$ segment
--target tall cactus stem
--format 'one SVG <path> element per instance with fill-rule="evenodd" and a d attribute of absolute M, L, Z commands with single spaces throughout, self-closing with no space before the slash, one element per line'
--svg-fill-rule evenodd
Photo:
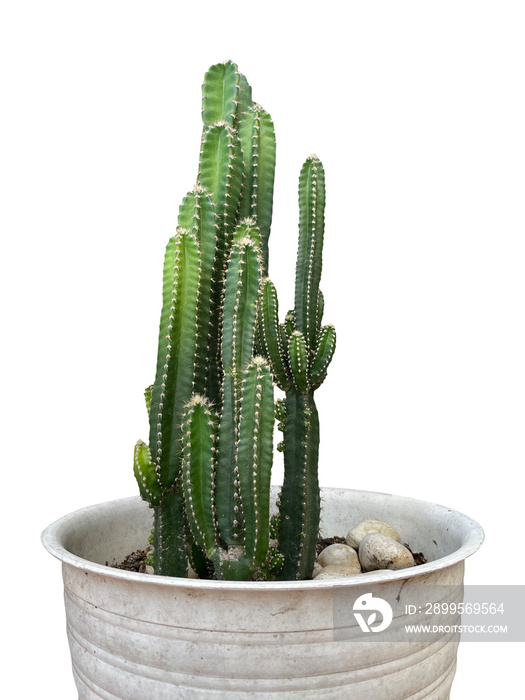
<path fill-rule="evenodd" d="M 280 550 L 284 557 L 284 565 L 277 578 L 281 580 L 307 579 L 311 577 L 315 560 L 320 518 L 320 501 L 318 475 L 319 420 L 312 390 L 303 393 L 293 385 L 286 394 L 286 418 L 284 426 L 284 445 L 285 476 L 281 495 L 279 543 Z"/>
<path fill-rule="evenodd" d="M 255 357 L 244 372 L 240 409 L 239 439 L 236 448 L 236 460 L 245 527 L 245 542 L 246 556 L 256 570 L 265 561 L 269 546 L 270 500 L 270 479 L 273 456 L 274 400 L 272 376 L 264 358 Z"/>
<path fill-rule="evenodd" d="M 253 353 L 257 297 L 260 278 L 260 265 L 259 250 L 251 238 L 246 237 L 233 244 L 226 276 L 224 298 L 221 355 L 224 375 L 223 384 L 222 411 L 219 429 L 219 454 L 217 466 L 216 494 L 217 519 L 221 539 L 227 544 L 239 544 L 239 519 L 240 503 L 237 474 L 233 470 L 235 451 L 235 444 L 238 438 L 238 418 L 240 391 L 243 371 L 251 360 Z"/>
<path fill-rule="evenodd" d="M 156 573 L 178 576 L 187 576 L 186 546 L 184 537 L 185 519 L 182 496 L 179 490 L 181 460 L 180 427 L 182 408 L 193 388 L 195 369 L 195 359 L 198 336 L 197 317 L 200 275 L 200 254 L 196 239 L 188 230 L 179 228 L 167 246 L 164 268 L 163 301 L 159 337 L 159 346 L 156 377 L 151 393 L 149 450 L 162 496 L 152 501 L 155 511 L 155 529 L 154 562 Z"/>
<path fill-rule="evenodd" d="M 183 436 L 182 483 L 188 521 L 196 543 L 211 557 L 217 545 L 214 500 L 214 486 L 215 456 L 217 436 L 217 421 L 209 402 L 199 394 L 194 394 L 190 401 L 186 404 L 183 421 Z"/>
<path fill-rule="evenodd" d="M 284 423 L 284 444 L 285 470 L 281 501 L 280 520 L 280 550 L 284 557 L 284 565 L 278 578 L 311 578 L 319 526 L 320 504 L 318 469 L 319 423 L 313 392 L 323 380 L 335 346 L 335 332 L 332 326 L 321 329 L 325 300 L 319 289 L 322 266 L 322 251 L 324 232 L 325 183 L 324 167 L 316 156 L 310 156 L 302 167 L 299 182 L 299 240 L 296 269 L 295 304 L 293 314 L 289 314 L 281 331 L 281 336 L 287 345 L 288 360 L 294 383 L 286 393 L 286 415 Z"/>
<path fill-rule="evenodd" d="M 192 392 L 194 380 L 196 348 L 198 341 L 198 329 L 197 325 L 200 272 L 200 255 L 197 241 L 189 231 L 179 228 L 176 235 L 171 239 L 167 247 L 164 272 L 164 300 L 160 327 L 158 360 L 156 377 L 152 392 L 150 415 L 150 448 L 162 489 L 171 488 L 180 471 L 180 425 L 183 406 Z"/>

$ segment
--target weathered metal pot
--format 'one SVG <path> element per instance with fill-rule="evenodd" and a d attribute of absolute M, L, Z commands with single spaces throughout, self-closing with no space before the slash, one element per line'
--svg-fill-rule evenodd
<path fill-rule="evenodd" d="M 283 582 L 222 582 L 162 577 L 123 571 L 105 566 L 145 546 L 151 526 L 151 510 L 137 497 L 97 505 L 72 513 L 49 526 L 42 535 L 43 545 L 63 563 L 67 628 L 74 673 L 80 699 L 171 700 L 240 700 L 248 696 L 262 700 L 279 699 L 423 700 L 448 700 L 455 671 L 458 635 L 450 635 L 431 642 L 380 642 L 362 633 L 355 619 L 349 628 L 337 630 L 341 606 L 366 592 L 387 599 L 393 585 L 404 595 L 411 585 L 462 591 L 464 560 L 479 548 L 483 539 L 482 527 L 464 515 L 441 506 L 387 494 L 338 489 L 324 489 L 322 530 L 324 535 L 345 534 L 351 525 L 368 518 L 383 519 L 399 530 L 414 551 L 423 551 L 429 560 L 425 565 L 399 571 L 381 571 L 333 581 Z M 398 630 L 404 616 L 393 619 Z"/>

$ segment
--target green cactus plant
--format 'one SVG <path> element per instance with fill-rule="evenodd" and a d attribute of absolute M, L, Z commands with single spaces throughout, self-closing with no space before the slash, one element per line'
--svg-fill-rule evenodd
<path fill-rule="evenodd" d="M 157 369 L 154 384 L 145 391 L 150 423 L 149 446 L 139 440 L 134 451 L 134 471 L 142 497 L 154 508 L 153 559 L 155 574 L 187 576 L 189 563 L 199 576 L 232 579 L 309 578 L 312 572 L 319 526 L 319 489 L 317 473 L 319 426 L 313 393 L 323 381 L 335 347 L 334 326 L 321 326 L 324 301 L 319 289 L 324 228 L 324 171 L 317 157 L 310 157 L 302 168 L 299 187 L 300 219 L 294 310 L 279 324 L 277 292 L 268 276 L 268 242 L 271 224 L 275 162 L 275 138 L 271 116 L 252 100 L 251 86 L 231 61 L 210 67 L 202 87 L 203 128 L 197 182 L 180 205 L 177 230 L 166 249 Z M 270 484 L 273 455 L 273 431 L 276 418 L 283 433 L 285 473 L 278 516 L 270 517 Z M 285 400 L 274 400 L 274 384 L 287 393 Z"/>

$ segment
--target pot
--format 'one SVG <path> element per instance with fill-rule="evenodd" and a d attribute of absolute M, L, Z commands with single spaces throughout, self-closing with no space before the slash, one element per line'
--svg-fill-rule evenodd
<path fill-rule="evenodd" d="M 423 565 L 398 571 L 379 571 L 337 580 L 290 582 L 228 582 L 163 577 L 125 571 L 105 566 L 124 559 L 129 553 L 145 547 L 152 524 L 152 511 L 138 496 L 84 508 L 53 523 L 41 534 L 44 547 L 62 562 L 68 637 L 79 700 L 109 699 L 142 700 L 240 700 L 249 696 L 259 700 L 339 699 L 366 700 L 448 700 L 455 671 L 459 635 L 453 632 L 425 641 L 368 634 L 361 629 L 351 607 L 364 593 L 393 602 L 392 590 L 398 602 L 391 627 L 393 633 L 409 620 L 402 604 L 410 591 L 428 591 L 439 598 L 444 590 L 451 591 L 453 600 L 461 600 L 465 559 L 479 548 L 484 538 L 481 527 L 465 515 L 445 507 L 395 495 L 343 489 L 323 489 L 322 494 L 322 536 L 344 535 L 353 525 L 366 518 L 385 520 L 400 532 L 413 551 L 423 551 L 428 561 Z"/>

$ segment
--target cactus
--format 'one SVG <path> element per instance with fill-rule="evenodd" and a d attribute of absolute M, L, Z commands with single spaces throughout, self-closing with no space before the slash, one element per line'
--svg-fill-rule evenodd
<path fill-rule="evenodd" d="M 299 183 L 299 205 L 300 209 L 299 236 L 295 283 L 295 307 L 287 314 L 284 324 L 279 326 L 277 320 L 278 309 L 276 290 L 269 279 L 263 283 L 259 299 L 259 341 L 268 357 L 274 378 L 278 386 L 287 393 L 280 418 L 284 439 L 283 444 L 285 473 L 280 500 L 279 548 L 284 558 L 284 565 L 278 576 L 284 580 L 310 578 L 314 563 L 319 526 L 320 506 L 318 471 L 319 421 L 313 393 L 324 379 L 335 349 L 335 328 L 331 325 L 321 326 L 324 307 L 324 298 L 319 287 L 322 265 L 322 250 L 324 233 L 325 181 L 324 169 L 317 156 L 310 156 L 302 167 Z"/>
<path fill-rule="evenodd" d="M 134 451 L 134 471 L 141 495 L 154 510 L 153 563 L 156 574 L 186 577 L 189 563 L 200 576 L 233 579 L 308 578 L 311 574 L 319 525 L 319 491 L 317 473 L 319 428 L 313 393 L 323 381 L 336 344 L 333 326 L 321 326 L 324 301 L 319 289 L 324 225 L 324 172 L 319 159 L 310 156 L 300 173 L 300 222 L 294 310 L 279 324 L 277 293 L 268 275 L 268 242 L 271 224 L 275 160 L 275 139 L 272 118 L 258 103 L 252 102 L 251 86 L 230 60 L 209 68 L 202 87 L 203 127 L 197 181 L 180 206 L 177 231 L 166 247 L 157 368 L 154 384 L 145 391 L 150 423 L 149 445 L 139 440 Z M 285 474 L 279 516 L 270 521 L 270 480 L 273 457 L 273 429 L 276 416 L 284 433 Z M 286 393 L 285 401 L 274 401 L 274 383 Z"/>

